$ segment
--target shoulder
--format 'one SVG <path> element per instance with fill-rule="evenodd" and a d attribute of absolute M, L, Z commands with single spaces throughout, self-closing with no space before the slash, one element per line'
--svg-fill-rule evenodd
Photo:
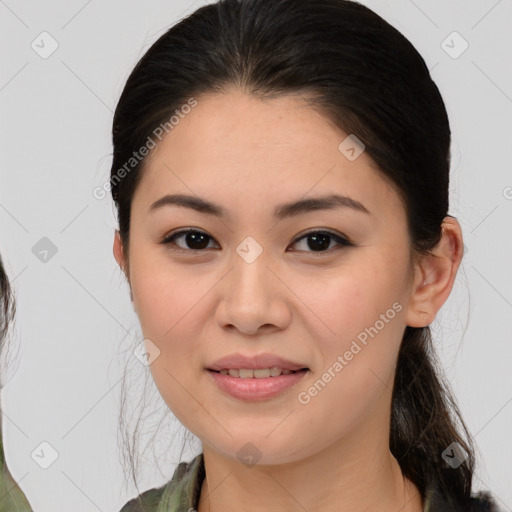
<path fill-rule="evenodd" d="M 31 508 L 25 495 L 16 482 L 7 467 L 3 463 L 3 455 L 0 455 L 0 512 L 31 512 Z"/>
<path fill-rule="evenodd" d="M 156 512 L 162 496 L 164 491 L 167 484 L 164 486 L 146 491 L 137 497 L 131 500 L 124 505 L 120 512 Z"/>
<path fill-rule="evenodd" d="M 444 496 L 439 490 L 438 488 L 433 488 L 428 492 L 425 504 L 424 512 L 503 512 L 497 505 L 490 493 L 486 491 L 480 491 L 474 494 L 464 503 L 456 503 L 452 498 Z"/>
<path fill-rule="evenodd" d="M 183 462 L 177 465 L 172 478 L 168 483 L 158 488 L 154 488 L 144 492 L 124 505 L 120 512 L 158 512 L 162 511 L 169 512 L 186 512 L 191 508 L 195 508 L 198 503 L 202 483 L 205 475 L 203 455 L 201 453 L 189 462 Z"/>

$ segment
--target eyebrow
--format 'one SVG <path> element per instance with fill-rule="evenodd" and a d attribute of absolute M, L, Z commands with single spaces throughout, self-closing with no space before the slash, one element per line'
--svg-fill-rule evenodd
<path fill-rule="evenodd" d="M 283 204 L 276 207 L 273 214 L 276 219 L 282 219 L 314 211 L 323 210 L 332 210 L 340 207 L 353 209 L 353 210 L 371 215 L 370 211 L 360 202 L 349 197 L 337 194 L 334 194 L 312 198 L 299 200 Z M 180 194 L 166 195 L 154 202 L 149 208 L 149 212 L 151 213 L 165 206 L 178 206 L 192 209 L 198 212 L 218 217 L 226 217 L 227 213 L 225 209 L 219 205 L 196 196 L 192 196 Z"/>

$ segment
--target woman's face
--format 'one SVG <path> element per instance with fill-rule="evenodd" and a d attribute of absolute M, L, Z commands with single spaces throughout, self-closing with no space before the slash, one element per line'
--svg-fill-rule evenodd
<path fill-rule="evenodd" d="M 177 418 L 207 446 L 230 458 L 257 457 L 261 465 L 292 462 L 317 453 L 337 442 L 352 446 L 356 439 L 388 440 L 389 406 L 398 350 L 407 321 L 408 302 L 413 285 L 410 279 L 410 249 L 405 210 L 395 190 L 375 171 L 367 154 L 347 136 L 296 95 L 263 101 L 234 90 L 226 93 L 198 96 L 198 103 L 157 146 L 132 201 L 128 272 L 135 306 L 148 349 L 154 358 L 150 368 L 160 393 Z M 217 360 L 233 354 L 251 357 L 263 354 L 278 357 L 308 369 L 297 374 L 262 378 L 227 376 L 209 370 Z M 177 194 L 217 205 L 223 215 L 175 204 L 162 198 Z M 290 203 L 333 196 L 346 196 L 354 203 L 331 200 L 328 207 L 284 207 Z M 183 234 L 167 244 L 162 241 L 185 229 L 193 229 L 195 234 Z M 114 250 L 119 263 L 123 262 L 117 235 Z M 233 362 L 225 368 L 247 368 L 249 364 Z M 267 360 L 256 367 L 270 368 Z"/>

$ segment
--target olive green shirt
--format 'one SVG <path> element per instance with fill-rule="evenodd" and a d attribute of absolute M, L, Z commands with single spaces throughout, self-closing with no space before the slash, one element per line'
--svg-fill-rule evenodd
<path fill-rule="evenodd" d="M 5 464 L 1 427 L 0 424 L 0 512 L 33 512 L 25 496 L 13 478 Z"/>
<path fill-rule="evenodd" d="M 205 477 L 204 458 L 202 452 L 190 462 L 183 462 L 178 465 L 171 480 L 162 487 L 151 489 L 143 493 L 139 497 L 127 502 L 120 512 L 193 512 L 197 511 L 203 481 Z M 473 497 L 467 507 L 457 508 L 449 504 L 435 488 L 431 488 L 426 493 L 424 501 L 424 512 L 499 512 L 489 495 L 482 493 Z"/>

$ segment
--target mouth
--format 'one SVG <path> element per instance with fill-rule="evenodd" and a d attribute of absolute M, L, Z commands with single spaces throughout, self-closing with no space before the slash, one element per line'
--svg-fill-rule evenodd
<path fill-rule="evenodd" d="M 250 402 L 266 400 L 276 398 L 286 391 L 290 391 L 302 381 L 310 370 L 306 367 L 295 370 L 285 369 L 278 367 L 272 367 L 268 368 L 254 368 L 250 369 L 238 368 L 224 368 L 220 370 L 206 369 L 212 378 L 213 383 L 224 393 L 239 400 Z"/>
<path fill-rule="evenodd" d="M 280 377 L 282 375 L 287 375 L 309 371 L 309 368 L 303 368 L 296 370 L 292 370 L 275 366 L 268 368 L 257 368 L 253 369 L 249 368 L 225 368 L 220 370 L 208 369 L 208 371 L 232 377 L 244 379 L 260 379 Z"/>

